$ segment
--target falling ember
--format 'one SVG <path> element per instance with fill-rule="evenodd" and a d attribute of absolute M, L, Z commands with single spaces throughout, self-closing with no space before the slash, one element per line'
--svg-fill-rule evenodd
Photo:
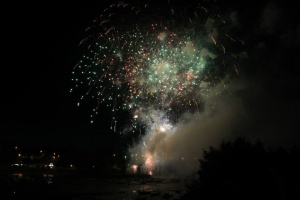
<path fill-rule="evenodd" d="M 149 153 L 146 154 L 146 159 L 145 164 L 147 168 L 148 169 L 152 169 L 153 165 L 153 156 Z"/>
<path fill-rule="evenodd" d="M 138 173 L 137 172 L 137 170 L 138 166 L 136 165 L 132 165 L 132 169 L 134 174 Z"/>

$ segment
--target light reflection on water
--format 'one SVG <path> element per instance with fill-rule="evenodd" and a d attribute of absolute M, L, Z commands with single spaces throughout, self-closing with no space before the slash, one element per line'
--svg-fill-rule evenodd
<path fill-rule="evenodd" d="M 86 182 L 86 186 L 75 189 L 77 187 L 70 188 L 69 187 L 70 191 L 77 191 L 77 194 L 94 194 L 89 196 L 89 198 L 93 199 L 108 199 L 106 200 L 115 199 L 122 199 L 126 200 L 133 199 L 138 199 L 140 196 L 143 199 L 151 199 L 153 200 L 158 199 L 162 199 L 163 196 L 168 197 L 169 194 L 169 199 L 173 199 L 178 198 L 185 192 L 185 184 L 181 182 L 174 182 L 168 179 L 163 180 L 158 182 L 148 179 L 108 179 L 106 180 L 95 180 L 92 182 Z"/>
<path fill-rule="evenodd" d="M 164 178 L 140 178 L 136 177 L 118 178 L 85 178 L 73 177 L 65 178 L 67 177 L 60 178 L 52 174 L 40 174 L 40 178 L 44 181 L 45 184 L 40 184 L 32 177 L 39 177 L 27 174 L 19 175 L 19 174 L 13 177 L 16 178 L 15 182 L 18 187 L 16 191 L 16 195 L 22 196 L 21 192 L 23 192 L 23 186 L 28 192 L 23 195 L 31 195 L 35 193 L 40 196 L 40 199 L 59 199 L 60 197 L 64 197 L 74 199 L 105 199 L 109 200 L 116 199 L 124 200 L 149 199 L 163 199 L 164 197 L 172 200 L 180 197 L 186 190 L 184 181 L 180 181 Z"/>

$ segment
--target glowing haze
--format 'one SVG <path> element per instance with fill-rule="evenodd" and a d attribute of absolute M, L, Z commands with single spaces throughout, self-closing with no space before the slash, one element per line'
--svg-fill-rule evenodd
<path fill-rule="evenodd" d="M 103 11 L 100 15 L 87 30 L 87 36 L 81 43 L 86 49 L 85 53 L 73 71 L 75 87 L 87 87 L 87 92 L 81 97 L 82 101 L 86 96 L 96 98 L 96 103 L 92 116 L 98 114 L 100 106 L 104 104 L 110 107 L 113 113 L 111 129 L 118 132 L 118 115 L 124 111 L 131 113 L 130 128 L 125 134 L 137 131 L 143 126 L 144 135 L 140 142 L 130 148 L 132 166 L 140 165 L 148 173 L 180 174 L 179 168 L 185 168 L 188 173 L 193 172 L 198 166 L 198 160 L 202 149 L 212 144 L 214 139 L 221 139 L 219 132 L 225 135 L 230 132 L 232 121 L 236 122 L 238 117 L 243 114 L 238 101 L 232 95 L 240 85 L 232 82 L 239 76 L 238 51 L 234 48 L 244 43 L 230 33 L 235 24 L 234 18 L 220 16 L 212 7 L 199 4 L 184 6 L 168 4 L 155 7 L 150 4 L 134 5 L 121 2 L 113 4 Z"/>

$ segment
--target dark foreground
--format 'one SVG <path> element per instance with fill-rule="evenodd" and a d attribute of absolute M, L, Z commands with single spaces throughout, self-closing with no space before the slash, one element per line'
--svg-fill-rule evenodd
<path fill-rule="evenodd" d="M 5 200 L 5 199 L 18 200 L 24 199 L 39 200 L 56 200 L 60 199 L 67 200 L 93 200 L 97 199 L 110 200 L 127 200 L 150 199 L 154 200 L 159 199 L 179 199 L 181 195 L 185 192 L 185 183 L 179 180 L 160 177 L 148 176 L 122 176 L 118 175 L 102 176 L 94 176 L 75 173 L 53 173 L 53 174 L 37 172 L 30 172 L 10 174 L 7 177 L 2 171 L 1 180 L 1 194 L 0 199 Z"/>

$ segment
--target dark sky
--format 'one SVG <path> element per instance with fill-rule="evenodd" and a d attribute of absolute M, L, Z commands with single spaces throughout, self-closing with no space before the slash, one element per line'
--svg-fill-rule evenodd
<path fill-rule="evenodd" d="M 71 86 L 71 71 L 81 56 L 79 43 L 84 36 L 84 30 L 99 13 L 107 6 L 109 1 L 99 1 L 99 3 L 81 3 L 59 4 L 50 2 L 37 4 L 31 3 L 23 3 L 9 4 L 4 7 L 7 13 L 2 18 L 2 32 L 1 105 L 0 137 L 1 142 L 15 142 L 19 144 L 40 144 L 98 146 L 113 141 L 109 128 L 110 119 L 108 119 L 106 110 L 100 111 L 106 114 L 98 116 L 97 123 L 90 124 L 90 109 L 88 105 L 77 107 L 78 96 L 69 93 Z M 264 132 L 272 132 L 271 136 L 277 144 L 283 137 L 286 144 L 300 143 L 299 130 L 299 63 L 300 24 L 298 10 L 295 2 L 267 1 L 229 1 L 220 3 L 223 13 L 236 11 L 239 25 L 238 31 L 245 43 L 245 47 L 248 57 L 242 68 L 243 77 L 247 83 L 247 89 L 240 94 L 249 117 L 249 121 L 245 122 L 250 127 L 248 131 L 258 135 Z"/>
<path fill-rule="evenodd" d="M 2 90 L 1 107 L 1 133 L 0 140 L 4 141 L 6 140 L 18 143 L 32 144 L 37 143 L 54 144 L 60 143 L 65 144 L 74 142 L 76 144 L 80 141 L 82 143 L 96 141 L 100 143 L 103 138 L 99 135 L 104 135 L 108 128 L 94 128 L 98 125 L 91 126 L 89 116 L 90 110 L 76 107 L 78 96 L 74 95 L 69 92 L 71 87 L 71 71 L 80 57 L 79 41 L 84 38 L 84 30 L 104 7 L 107 4 L 103 3 L 86 3 L 83 5 L 78 3 L 66 4 L 50 3 L 37 4 L 25 3 L 11 4 L 7 5 L 8 14 L 3 20 L 2 29 L 4 33 L 3 40 L 4 48 L 1 86 Z"/>

